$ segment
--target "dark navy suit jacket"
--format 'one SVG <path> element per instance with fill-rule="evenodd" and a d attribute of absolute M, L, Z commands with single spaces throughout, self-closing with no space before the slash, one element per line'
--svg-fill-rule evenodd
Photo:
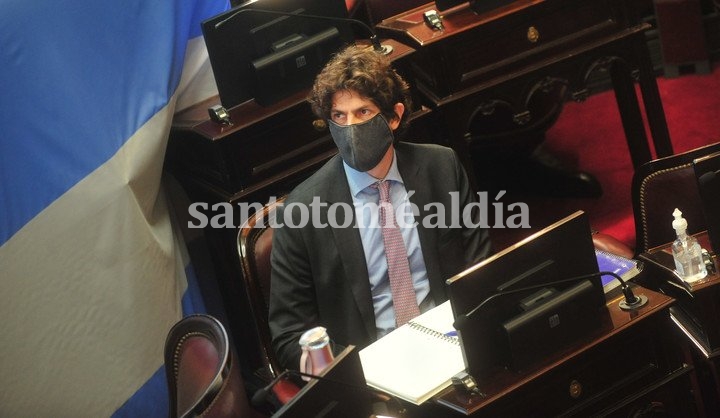
<path fill-rule="evenodd" d="M 274 348 L 282 367 L 297 369 L 301 352 L 297 341 L 304 331 L 319 325 L 326 327 L 337 352 L 348 345 L 356 345 L 360 349 L 376 340 L 375 317 L 366 263 L 359 233 L 354 226 L 354 210 L 347 214 L 341 209 L 335 211 L 337 225 L 344 225 L 344 215 L 353 216 L 353 221 L 348 228 L 314 228 L 311 222 L 303 228 L 278 228 L 273 235 L 271 292 L 269 319 Z M 425 210 L 426 203 L 437 202 L 445 208 L 446 225 L 451 225 L 452 192 L 458 192 L 460 209 L 478 198 L 471 189 L 465 172 L 455 152 L 451 149 L 437 145 L 401 143 L 395 145 L 397 165 L 408 192 L 415 191 L 410 199 L 420 210 L 418 231 L 431 289 L 430 294 L 437 305 L 446 300 L 445 280 L 488 256 L 491 250 L 487 231 L 480 228 L 427 228 L 422 225 L 422 218 L 438 211 L 436 205 Z M 321 207 L 320 221 L 326 224 L 329 205 L 342 202 L 352 209 L 353 205 L 341 158 L 336 155 L 314 174 L 291 192 L 284 204 L 284 210 L 278 210 L 278 221 L 283 222 L 287 210 L 294 225 L 300 225 L 300 211 L 289 207 L 293 202 L 309 206 L 315 196 L 328 205 Z"/>

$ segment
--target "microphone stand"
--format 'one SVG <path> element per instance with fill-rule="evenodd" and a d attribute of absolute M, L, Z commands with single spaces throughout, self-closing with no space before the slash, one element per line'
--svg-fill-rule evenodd
<path fill-rule="evenodd" d="M 369 39 L 374 50 L 375 51 L 383 55 L 388 55 L 393 51 L 393 47 L 388 45 L 382 45 L 379 39 L 373 29 L 365 23 L 357 19 L 333 17 L 317 15 L 298 13 L 286 12 L 262 9 L 243 8 L 230 15 L 226 18 L 220 21 L 215 24 L 215 29 L 219 28 L 242 13 L 250 13 L 248 12 L 264 14 L 284 16 L 304 18 L 315 20 L 323 20 L 338 23 L 349 23 L 358 25 L 364 28 L 370 35 Z"/>
<path fill-rule="evenodd" d="M 489 302 L 494 299 L 501 296 L 540 289 L 545 287 L 579 281 L 607 275 L 611 276 L 618 280 L 624 296 L 624 300 L 620 301 L 619 307 L 624 310 L 635 310 L 645 305 L 648 301 L 647 297 L 643 295 L 636 296 L 628 284 L 618 274 L 608 271 L 593 273 L 531 286 L 503 291 L 495 293 L 483 300 L 471 310 L 466 313 L 458 315 L 453 324 L 455 329 L 461 329 L 467 323 L 468 319 Z"/>

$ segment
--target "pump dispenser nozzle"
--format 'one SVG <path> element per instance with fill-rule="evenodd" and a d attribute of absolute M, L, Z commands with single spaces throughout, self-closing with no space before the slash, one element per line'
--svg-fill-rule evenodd
<path fill-rule="evenodd" d="M 688 226 L 686 219 L 682 217 L 682 212 L 676 207 L 673 213 L 674 219 L 672 223 L 673 228 L 679 236 L 685 234 Z"/>

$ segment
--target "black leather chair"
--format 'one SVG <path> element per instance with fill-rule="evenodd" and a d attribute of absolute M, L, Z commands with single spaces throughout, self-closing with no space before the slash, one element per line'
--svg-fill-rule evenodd
<path fill-rule="evenodd" d="M 217 319 L 209 315 L 198 314 L 185 317 L 173 326 L 167 336 L 164 353 L 165 367 L 169 393 L 169 418 L 184 417 L 211 417 L 215 418 L 236 417 L 258 418 L 264 416 L 250 406 L 237 362 L 224 327 Z"/>
<path fill-rule="evenodd" d="M 632 200 L 636 234 L 635 254 L 639 254 L 653 248 L 670 243 L 677 237 L 671 225 L 673 218 L 672 212 L 678 207 L 683 213 L 683 217 L 688 221 L 688 233 L 693 234 L 706 230 L 707 224 L 703 211 L 697 179 L 693 166 L 693 160 L 720 151 L 720 143 L 715 143 L 685 152 L 647 162 L 636 169 L 632 182 Z"/>

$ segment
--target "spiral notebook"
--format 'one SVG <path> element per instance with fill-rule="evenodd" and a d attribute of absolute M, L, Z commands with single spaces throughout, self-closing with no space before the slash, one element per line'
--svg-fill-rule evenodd
<path fill-rule="evenodd" d="M 625 281 L 630 280 L 641 272 L 642 268 L 642 264 L 633 259 L 629 259 L 619 255 L 596 249 L 596 254 L 599 270 L 601 272 L 609 271 L 618 274 Z M 620 285 L 620 282 L 611 276 L 607 275 L 602 277 L 602 282 L 605 294 L 609 292 Z"/>
<path fill-rule="evenodd" d="M 359 352 L 367 385 L 414 404 L 419 405 L 449 386 L 453 376 L 465 369 L 461 348 L 452 324 L 454 320 L 450 303 L 447 301 L 398 328 Z"/>

